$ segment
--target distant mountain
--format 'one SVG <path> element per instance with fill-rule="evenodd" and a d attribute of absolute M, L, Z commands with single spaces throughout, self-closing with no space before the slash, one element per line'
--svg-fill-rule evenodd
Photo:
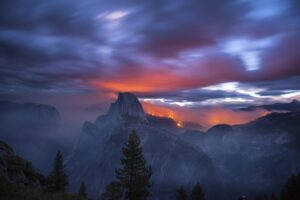
<path fill-rule="evenodd" d="M 155 126 L 161 128 L 167 128 L 177 133 L 180 132 L 187 130 L 204 130 L 204 127 L 199 124 L 190 122 L 180 122 L 180 126 L 174 119 L 167 117 L 163 117 L 151 115 L 147 115 L 147 119 L 150 125 Z M 179 127 L 180 129 L 180 130 L 178 129 Z"/>
<path fill-rule="evenodd" d="M 159 127 L 172 128 L 176 128 L 177 126 L 176 121 L 170 118 L 166 117 L 162 117 L 150 115 L 147 115 L 147 119 L 150 125 Z"/>
<path fill-rule="evenodd" d="M 217 125 L 216 125 L 207 130 L 207 132 L 205 133 L 212 135 L 217 134 L 221 134 L 219 133 L 223 134 L 221 135 L 229 133 L 230 134 L 234 131 L 232 127 L 232 126 L 225 124 L 219 124 Z"/>
<path fill-rule="evenodd" d="M 285 179 L 291 174 L 300 172 L 300 111 L 272 113 L 245 124 L 232 126 L 224 124 L 214 126 L 204 132 L 190 127 L 179 128 L 174 120 L 167 118 L 146 115 L 136 96 L 130 93 L 120 93 L 117 100 L 111 105 L 107 114 L 100 116 L 93 122 L 85 122 L 82 127 L 81 133 L 72 152 L 66 159 L 66 168 L 70 178 L 70 189 L 77 192 L 81 180 L 86 183 L 88 192 L 92 197 L 98 197 L 108 182 L 114 179 L 114 169 L 119 166 L 123 146 L 129 134 L 134 128 L 141 139 L 146 160 L 153 168 L 153 180 L 152 199 L 174 199 L 175 188 L 181 185 L 190 189 L 196 181 L 200 181 L 206 193 L 207 199 L 220 199 L 225 200 L 234 199 L 244 193 L 250 200 L 259 194 L 272 192 L 280 189 Z M 21 104 L 9 102 L 0 102 L 0 134 L 0 139 L 9 142 L 18 154 L 30 161 L 43 172 L 47 173 L 57 150 L 66 150 L 65 144 L 60 141 L 58 129 L 60 119 L 58 111 L 52 106 L 31 103 Z M 0 142 L 0 173 L 8 175 L 7 164 L 3 165 L 3 155 L 15 155 L 8 146 Z M 23 166 L 32 166 L 27 162 L 16 159 Z M 294 106 L 300 102 L 293 101 Z M 20 178 L 12 176 L 12 180 Z"/>
<path fill-rule="evenodd" d="M 201 149 L 212 158 L 219 156 L 219 154 L 230 153 L 232 153 L 238 151 L 239 147 L 239 145 L 237 141 L 235 141 L 235 137 L 236 135 L 234 130 L 232 126 L 224 124 L 219 124 L 221 125 L 216 125 L 212 127 L 205 132 L 194 130 L 185 131 L 184 133 L 180 134 L 180 138 L 186 142 L 194 145 Z"/>
<path fill-rule="evenodd" d="M 273 133 L 274 129 L 286 131 L 293 133 L 294 133 L 296 136 L 299 131 L 300 127 L 300 112 L 290 112 L 280 113 L 274 112 L 267 115 L 245 124 L 235 126 L 236 128 L 240 128 L 244 130 L 242 131 L 247 131 L 256 130 L 260 133 L 262 134 L 266 134 Z"/>
<path fill-rule="evenodd" d="M 270 111 L 300 111 L 300 102 L 298 100 L 294 100 L 289 103 L 277 103 L 265 105 L 255 106 L 251 106 L 239 109 L 242 110 L 253 110 L 258 108 L 262 108 L 267 110 Z"/>
<path fill-rule="evenodd" d="M 289 112 L 279 113 L 275 112 L 259 118 L 255 120 L 245 124 L 232 126 L 224 124 L 216 125 L 212 127 L 205 132 L 197 131 L 192 131 L 192 134 L 196 136 L 192 139 L 188 139 L 185 135 L 191 135 L 191 131 L 187 131 L 179 136 L 187 142 L 198 144 L 205 151 L 204 143 L 208 141 L 214 142 L 215 148 L 219 148 L 220 146 L 225 144 L 226 142 L 232 144 L 232 140 L 231 142 L 225 141 L 230 138 L 235 139 L 240 139 L 247 143 L 264 142 L 272 143 L 280 145 L 284 144 L 295 147 L 300 148 L 300 112 L 295 111 L 293 112 Z M 260 141 L 256 141 L 258 137 Z M 208 144 L 206 146 L 214 146 Z M 218 145 L 218 141 L 221 142 Z M 240 144 L 242 142 L 237 142 Z"/>
<path fill-rule="evenodd" d="M 120 93 L 116 102 L 113 103 L 107 114 L 99 117 L 94 123 L 86 122 L 83 126 L 82 132 L 75 148 L 67 163 L 67 168 L 72 180 L 75 183 L 72 188 L 77 188 L 81 181 L 85 181 L 88 186 L 88 191 L 92 196 L 97 197 L 103 190 L 106 184 L 114 178 L 114 169 L 120 165 L 121 150 L 125 143 L 130 132 L 134 129 L 140 138 L 143 146 L 146 160 L 153 167 L 153 177 L 154 185 L 152 198 L 165 199 L 174 199 L 174 189 L 180 185 L 191 186 L 197 181 L 201 181 L 209 196 L 213 193 L 210 189 L 217 183 L 213 164 L 211 160 L 202 150 L 184 142 L 175 135 L 164 128 L 159 128 L 156 123 L 170 125 L 174 125 L 171 121 L 148 117 L 145 114 L 142 107 L 135 96 L 129 93 Z"/>
<path fill-rule="evenodd" d="M 58 110 L 54 107 L 49 105 L 30 103 L 15 103 L 7 101 L 0 101 L 0 139 L 8 142 L 15 150 L 18 153 L 26 159 L 30 160 L 39 168 L 44 172 L 48 172 L 51 165 L 49 162 L 54 156 L 57 150 L 63 150 L 58 137 L 61 120 Z"/>
<path fill-rule="evenodd" d="M 182 122 L 182 125 L 184 129 L 196 130 L 203 131 L 206 129 L 205 127 L 200 124 L 191 122 Z"/>
<path fill-rule="evenodd" d="M 227 189 L 225 198 L 229 198 L 240 193 L 247 194 L 247 197 L 254 198 L 256 194 L 270 192 L 279 189 L 286 178 L 291 174 L 300 172 L 300 112 L 287 112 L 283 113 L 271 113 L 246 124 L 234 126 L 226 125 L 217 125 L 211 128 L 205 133 L 197 131 L 183 133 L 180 137 L 186 142 L 194 145 L 202 149 L 212 159 L 213 163 L 217 170 L 218 174 L 222 177 L 221 182 Z"/>
<path fill-rule="evenodd" d="M 18 123 L 18 126 L 26 127 L 31 126 L 31 128 L 40 128 L 37 126 L 42 126 L 51 127 L 58 126 L 60 123 L 60 115 L 57 109 L 52 106 L 48 105 L 31 103 L 15 103 L 7 101 L 0 101 L 0 120 L 6 123 L 15 125 L 15 123 Z"/>
<path fill-rule="evenodd" d="M 292 146 L 298 148 L 300 151 L 300 133 L 299 135 L 300 127 L 300 112 L 293 111 L 295 112 L 279 113 L 272 113 L 248 123 L 243 125 L 239 125 L 235 127 L 236 130 L 246 135 L 258 135 L 267 139 L 272 139 L 273 142 L 277 144 L 284 145 Z"/>

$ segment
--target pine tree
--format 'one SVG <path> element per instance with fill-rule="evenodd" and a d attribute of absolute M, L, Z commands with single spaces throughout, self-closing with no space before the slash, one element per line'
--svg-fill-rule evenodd
<path fill-rule="evenodd" d="M 152 170 L 150 166 L 146 166 L 146 162 L 143 155 L 143 151 L 141 146 L 139 137 L 137 135 L 134 130 L 133 130 L 128 139 L 126 143 L 124 148 L 122 149 L 123 153 L 123 157 L 121 160 L 121 167 L 118 169 L 116 169 L 116 176 L 122 187 L 124 191 L 126 200 L 145 200 L 150 194 L 150 189 L 152 184 L 150 180 L 152 174 Z"/>
<path fill-rule="evenodd" d="M 241 195 L 243 196 L 240 196 L 238 200 L 246 200 L 246 196 L 245 195 Z"/>
<path fill-rule="evenodd" d="M 53 163 L 53 168 L 48 178 L 47 179 L 47 188 L 49 192 L 65 192 L 66 188 L 66 187 L 68 184 L 68 178 L 64 171 L 64 169 L 63 162 L 64 164 L 63 158 L 60 152 L 58 151 Z"/>
<path fill-rule="evenodd" d="M 197 182 L 192 191 L 191 195 L 190 200 L 205 200 L 205 196 L 203 191 L 201 187 L 199 182 Z"/>
<path fill-rule="evenodd" d="M 187 200 L 188 198 L 188 196 L 186 191 L 182 186 L 180 187 L 176 190 L 176 199 L 179 200 Z"/>
<path fill-rule="evenodd" d="M 282 189 L 281 194 L 281 200 L 299 200 L 300 198 L 300 174 L 296 175 L 293 175 L 287 179 L 286 183 L 285 184 Z"/>
<path fill-rule="evenodd" d="M 265 195 L 258 196 L 257 195 L 256 200 L 269 200 L 271 199 L 267 196 L 269 195 L 263 194 Z"/>
<path fill-rule="evenodd" d="M 268 195 L 263 195 L 263 200 L 269 200 L 269 199 Z"/>
<path fill-rule="evenodd" d="M 271 197 L 270 195 L 270 200 L 278 200 L 278 199 L 274 193 L 272 191 Z"/>
<path fill-rule="evenodd" d="M 107 185 L 105 190 L 102 194 L 101 196 L 101 200 L 121 200 L 122 196 L 122 189 L 120 183 L 116 181 L 112 181 L 111 183 Z"/>
<path fill-rule="evenodd" d="M 270 200 L 278 200 L 278 199 L 274 193 L 271 193 Z"/>
<path fill-rule="evenodd" d="M 258 196 L 254 199 L 257 200 L 264 200 L 263 196 Z"/>
<path fill-rule="evenodd" d="M 80 186 L 78 195 L 85 198 L 87 197 L 86 188 L 84 181 L 83 183 L 82 181 Z"/>

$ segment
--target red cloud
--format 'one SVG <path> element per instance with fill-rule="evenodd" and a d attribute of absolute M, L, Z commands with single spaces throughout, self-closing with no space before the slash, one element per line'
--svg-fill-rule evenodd
<path fill-rule="evenodd" d="M 94 87 L 115 92 L 128 92 L 143 93 L 152 92 L 173 91 L 197 88 L 212 84 L 235 80 L 238 79 L 242 79 L 247 75 L 243 67 L 237 59 L 224 54 L 214 54 L 216 55 L 207 56 L 199 61 L 198 63 L 192 66 L 188 66 L 181 68 L 170 67 L 162 66 L 161 68 L 155 67 L 156 68 L 142 67 L 123 67 L 119 70 L 114 71 L 113 73 L 99 79 L 94 79 L 89 81 Z"/>

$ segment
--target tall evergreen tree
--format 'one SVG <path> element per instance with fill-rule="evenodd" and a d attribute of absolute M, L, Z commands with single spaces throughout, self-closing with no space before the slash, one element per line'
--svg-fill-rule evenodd
<path fill-rule="evenodd" d="M 299 200 L 300 198 L 300 174 L 296 175 L 293 175 L 287 179 L 286 183 L 285 184 L 282 189 L 281 194 L 281 200 Z"/>
<path fill-rule="evenodd" d="M 186 191 L 182 186 L 180 187 L 176 190 L 176 199 L 179 200 L 187 200 L 188 198 L 188 196 Z"/>
<path fill-rule="evenodd" d="M 191 194 L 190 200 L 205 200 L 205 196 L 203 191 L 201 187 L 199 182 L 197 182 L 192 191 Z"/>
<path fill-rule="evenodd" d="M 101 196 L 101 200 L 121 200 L 122 196 L 122 189 L 120 183 L 116 181 L 112 181 L 111 183 L 107 185 L 105 190 L 102 194 Z"/>
<path fill-rule="evenodd" d="M 78 194 L 80 196 L 86 198 L 87 196 L 85 183 L 83 182 L 81 182 L 81 183 Z"/>
<path fill-rule="evenodd" d="M 270 200 L 278 200 L 278 199 L 274 193 L 271 193 Z"/>
<path fill-rule="evenodd" d="M 272 192 L 270 196 L 266 195 L 261 195 L 256 197 L 256 200 L 278 200 L 275 194 L 273 193 Z"/>
<path fill-rule="evenodd" d="M 246 196 L 244 195 L 243 195 L 239 197 L 238 200 L 246 200 Z"/>
<path fill-rule="evenodd" d="M 255 200 L 264 200 L 263 196 L 256 196 Z"/>
<path fill-rule="evenodd" d="M 269 200 L 268 196 L 266 195 L 260 195 L 262 196 L 258 196 L 257 195 L 256 200 Z"/>
<path fill-rule="evenodd" d="M 58 150 L 58 153 L 57 153 L 53 163 L 53 168 L 49 175 L 47 179 L 47 188 L 49 192 L 65 192 L 66 188 L 66 187 L 68 184 L 68 176 L 65 174 L 64 169 L 64 164 L 63 166 L 64 161 L 62 156 L 60 152 Z"/>
<path fill-rule="evenodd" d="M 145 200 L 150 194 L 150 189 L 152 184 L 150 180 L 152 174 L 152 170 L 150 166 L 146 166 L 146 162 L 143 155 L 143 151 L 141 146 L 139 137 L 137 135 L 134 130 L 133 130 L 128 139 L 126 143 L 124 148 L 122 149 L 123 153 L 123 157 L 121 160 L 121 167 L 118 169 L 116 169 L 116 176 L 122 187 L 125 194 L 125 200 Z"/>

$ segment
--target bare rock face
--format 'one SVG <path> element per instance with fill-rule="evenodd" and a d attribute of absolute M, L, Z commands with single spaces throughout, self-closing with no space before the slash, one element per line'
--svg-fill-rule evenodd
<path fill-rule="evenodd" d="M 135 95 L 131 93 L 119 93 L 118 98 L 116 102 L 111 104 L 108 114 L 111 115 L 115 116 L 119 118 L 127 117 L 131 117 L 143 120 L 147 120 L 143 109 L 142 106 Z"/>

